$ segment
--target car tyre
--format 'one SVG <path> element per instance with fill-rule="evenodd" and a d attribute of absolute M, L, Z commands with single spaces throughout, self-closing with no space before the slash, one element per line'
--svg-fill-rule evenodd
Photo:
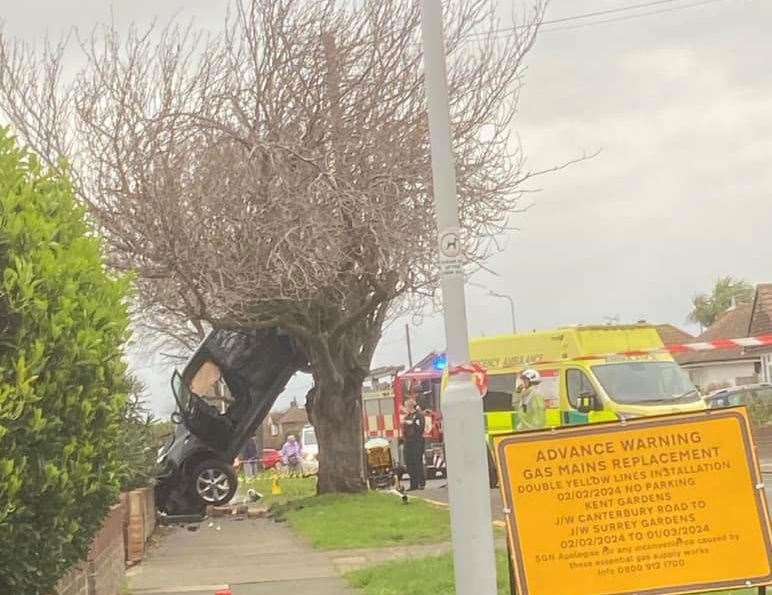
<path fill-rule="evenodd" d="M 192 491 L 200 502 L 205 505 L 221 506 L 228 503 L 235 495 L 238 485 L 237 476 L 232 466 L 222 460 L 210 459 L 200 463 L 195 466 L 191 475 L 192 483 Z"/>

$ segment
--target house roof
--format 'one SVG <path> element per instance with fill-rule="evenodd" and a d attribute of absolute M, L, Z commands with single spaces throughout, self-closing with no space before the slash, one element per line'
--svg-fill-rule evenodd
<path fill-rule="evenodd" d="M 283 424 L 288 423 L 308 423 L 308 417 L 305 408 L 296 406 L 292 406 L 282 414 L 281 414 L 278 421 Z"/>
<path fill-rule="evenodd" d="M 772 334 L 772 283 L 767 284 L 759 284 L 757 287 L 748 328 L 748 336 L 756 336 Z"/>
<path fill-rule="evenodd" d="M 671 324 L 663 324 L 659 325 L 654 325 L 662 341 L 666 345 L 681 344 L 696 341 L 694 336 Z"/>
<path fill-rule="evenodd" d="M 722 314 L 711 327 L 707 329 L 696 339 L 700 342 L 706 342 L 724 339 L 731 339 L 747 337 L 753 309 L 752 304 L 740 304 Z M 737 347 L 733 349 L 721 349 L 710 351 L 684 353 L 675 355 L 675 359 L 681 364 L 690 364 L 741 360 L 755 358 L 747 349 Z"/>

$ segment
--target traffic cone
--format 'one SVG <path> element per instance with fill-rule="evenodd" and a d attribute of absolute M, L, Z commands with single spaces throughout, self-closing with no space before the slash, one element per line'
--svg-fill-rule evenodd
<path fill-rule="evenodd" d="M 279 477 L 277 474 L 273 479 L 272 483 L 271 492 L 273 496 L 282 495 L 283 491 L 280 485 L 279 481 Z"/>

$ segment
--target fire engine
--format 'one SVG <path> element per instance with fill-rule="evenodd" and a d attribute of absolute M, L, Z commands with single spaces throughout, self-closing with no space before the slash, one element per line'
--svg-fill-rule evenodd
<path fill-rule="evenodd" d="M 442 376 L 447 364 L 444 354 L 432 352 L 415 366 L 406 371 L 401 367 L 387 367 L 373 370 L 363 384 L 363 407 L 365 440 L 379 436 L 389 441 L 394 460 L 398 462 L 398 469 L 401 476 L 406 470 L 402 435 L 403 405 L 408 398 L 414 397 L 425 413 L 425 440 L 426 446 L 424 463 L 427 479 L 445 477 L 447 472 L 443 441 L 442 416 L 440 406 L 440 395 Z"/>

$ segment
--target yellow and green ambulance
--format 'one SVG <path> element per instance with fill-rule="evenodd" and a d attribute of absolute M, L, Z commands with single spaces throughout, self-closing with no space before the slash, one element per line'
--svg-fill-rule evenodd
<path fill-rule="evenodd" d="M 547 427 L 592 423 L 706 409 L 706 405 L 687 375 L 666 351 L 656 328 L 648 325 L 624 326 L 576 326 L 547 331 L 473 339 L 470 346 L 471 359 L 488 368 L 489 387 L 483 401 L 487 437 L 490 444 L 494 436 L 515 431 L 518 412 L 513 411 L 512 400 L 517 375 L 528 367 L 538 370 L 542 379 L 538 389 L 545 399 L 547 410 Z M 491 483 L 495 484 L 495 473 L 491 473 Z"/>

